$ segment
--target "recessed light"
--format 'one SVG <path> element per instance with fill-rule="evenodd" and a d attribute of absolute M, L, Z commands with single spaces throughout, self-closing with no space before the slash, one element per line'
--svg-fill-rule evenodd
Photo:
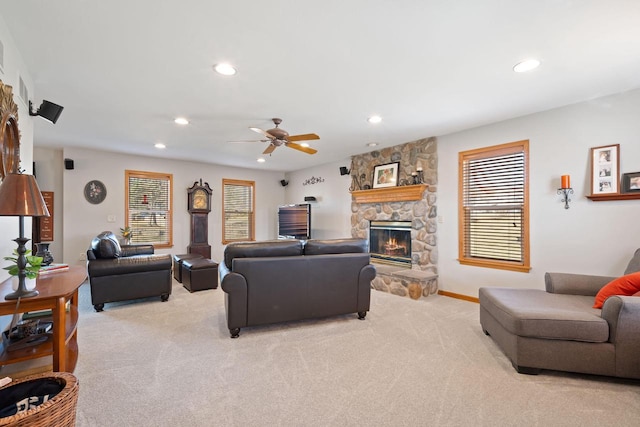
<path fill-rule="evenodd" d="M 540 65 L 540 61 L 536 59 L 527 59 L 525 60 L 520 62 L 513 67 L 513 71 L 520 73 L 530 71 L 536 68 Z"/>
<path fill-rule="evenodd" d="M 376 124 L 381 122 L 382 120 L 381 116 L 375 115 L 370 117 L 367 120 L 369 123 Z"/>
<path fill-rule="evenodd" d="M 227 76 L 231 76 L 236 74 L 237 70 L 234 67 L 227 63 L 221 63 L 214 66 L 214 70 L 220 74 Z"/>
<path fill-rule="evenodd" d="M 266 160 L 263 158 L 259 158 L 258 157 L 257 162 L 262 163 L 264 163 Z"/>
<path fill-rule="evenodd" d="M 189 122 L 186 118 L 180 117 L 176 118 L 175 118 L 174 122 L 177 124 L 181 125 L 185 125 L 189 124 Z"/>
<path fill-rule="evenodd" d="M 375 142 L 372 142 L 365 144 L 369 147 L 374 147 L 378 145 L 379 144 Z"/>
<path fill-rule="evenodd" d="M 162 143 L 157 143 L 153 146 L 155 146 L 155 148 L 161 149 L 165 149 L 166 147 L 166 145 Z"/>
<path fill-rule="evenodd" d="M 299 144 L 303 147 L 309 147 L 309 144 L 305 142 L 303 142 Z"/>

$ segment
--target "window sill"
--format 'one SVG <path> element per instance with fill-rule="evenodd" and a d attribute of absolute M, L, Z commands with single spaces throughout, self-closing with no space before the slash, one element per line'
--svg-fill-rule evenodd
<path fill-rule="evenodd" d="M 487 261 L 466 259 L 457 259 L 461 265 L 467 265 L 480 267 L 497 269 L 527 273 L 531 270 L 531 266 L 512 263 L 491 261 Z"/>

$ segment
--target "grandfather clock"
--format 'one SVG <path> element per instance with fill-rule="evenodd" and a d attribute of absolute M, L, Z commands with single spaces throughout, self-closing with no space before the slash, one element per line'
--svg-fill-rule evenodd
<path fill-rule="evenodd" d="M 191 216 L 191 221 L 190 244 L 188 247 L 188 253 L 192 253 L 199 254 L 206 258 L 211 258 L 211 247 L 208 243 L 208 215 L 211 210 L 211 199 L 212 191 L 208 183 L 202 183 L 202 178 L 200 181 L 196 181 L 188 190 L 188 210 Z"/>

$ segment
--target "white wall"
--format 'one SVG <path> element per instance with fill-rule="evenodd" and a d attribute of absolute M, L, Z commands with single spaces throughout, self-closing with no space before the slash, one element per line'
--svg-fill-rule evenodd
<path fill-rule="evenodd" d="M 544 288 L 544 272 L 551 271 L 618 276 L 622 274 L 630 257 L 640 245 L 640 229 L 633 226 L 640 212 L 640 200 L 605 202 L 592 202 L 584 196 L 590 193 L 590 148 L 605 145 L 620 144 L 621 159 L 620 164 L 621 173 L 640 172 L 640 90 L 620 94 L 444 136 L 438 137 L 439 163 L 438 211 L 443 220 L 438 229 L 439 269 L 439 289 L 475 297 L 480 286 L 496 286 Z M 458 248 L 457 209 L 458 197 L 458 152 L 475 148 L 489 146 L 524 139 L 530 140 L 530 199 L 531 273 L 521 273 L 461 265 L 457 262 Z M 563 174 L 571 174 L 571 183 L 575 192 L 569 209 L 565 210 L 556 192 Z"/>
<path fill-rule="evenodd" d="M 63 255 L 64 239 L 63 221 L 64 213 L 62 209 L 63 205 L 63 153 L 61 149 L 53 149 L 34 147 L 34 154 L 35 172 L 39 186 L 41 191 L 50 191 L 54 193 L 53 219 L 53 229 L 54 233 L 53 240 L 50 244 L 49 249 L 54 259 L 54 262 L 62 262 Z"/>
<path fill-rule="evenodd" d="M 174 215 L 173 248 L 158 249 L 156 253 L 185 253 L 189 244 L 190 230 L 190 217 L 187 211 L 187 189 L 200 179 L 208 183 L 213 190 L 212 201 L 213 210 L 209 215 L 209 243 L 212 247 L 212 259 L 221 260 L 224 247 L 221 242 L 221 206 L 222 200 L 221 187 L 223 178 L 256 181 L 256 240 L 277 238 L 276 229 L 277 206 L 284 203 L 285 191 L 279 181 L 285 176 L 281 173 L 230 167 L 200 163 L 128 155 L 78 148 L 65 148 L 62 157 L 73 159 L 75 168 L 63 171 L 63 213 L 64 246 L 62 263 L 83 263 L 80 258 L 86 251 L 93 237 L 102 231 L 110 230 L 117 234 L 124 225 L 125 169 L 173 174 L 173 209 Z M 107 191 L 106 199 L 100 204 L 91 204 L 84 199 L 83 191 L 85 184 L 92 180 L 100 180 L 105 184 Z M 107 222 L 110 215 L 116 216 L 116 222 Z M 56 167 L 63 168 L 63 162 L 56 160 Z"/>
<path fill-rule="evenodd" d="M 350 167 L 351 160 L 347 159 L 289 173 L 285 176 L 289 183 L 286 189 L 286 204 L 293 204 L 306 203 L 304 200 L 305 196 L 314 196 L 318 200 L 311 203 L 311 237 L 315 239 L 325 239 L 351 237 L 350 217 L 351 213 L 351 196 L 348 190 L 352 180 L 349 175 L 341 176 L 339 170 L 340 166 Z M 320 182 L 314 182 L 313 178 L 321 178 Z"/>
<path fill-rule="evenodd" d="M 19 95 L 19 76 L 21 76 L 29 92 L 29 96 L 33 98 L 33 86 L 31 77 L 20 54 L 17 50 L 12 37 L 2 16 L 0 16 L 0 39 L 4 47 L 4 65 L 0 70 L 0 79 L 6 85 L 13 86 L 13 99 L 18 108 L 18 125 L 20 133 L 20 167 L 28 173 L 32 173 L 33 143 L 33 118 L 28 115 L 28 103 L 21 99 Z M 2 259 L 11 254 L 17 245 L 12 239 L 17 238 L 19 233 L 18 217 L 0 217 L 0 264 L 4 268 L 8 263 Z M 25 218 L 25 237 L 31 237 L 31 218 Z M 9 277 L 8 273 L 0 268 L 0 281 L 4 280 Z M 30 242 L 26 245 L 30 248 Z"/>
<path fill-rule="evenodd" d="M 8 31 L 7 26 L 2 16 L 0 16 L 0 40 L 4 47 L 3 65 L 0 69 L 0 79 L 5 84 L 13 87 L 13 99 L 18 108 L 18 125 L 20 133 L 20 156 L 21 160 L 20 167 L 28 173 L 32 173 L 33 143 L 33 118 L 28 115 L 28 103 L 21 99 L 19 95 L 19 76 L 21 76 L 29 92 L 29 96 L 33 98 L 33 86 L 31 77 L 20 54 L 17 50 L 13 39 Z M 12 240 L 19 236 L 19 221 L 17 217 L 0 217 L 0 267 L 5 267 L 9 263 L 2 258 L 11 255 L 18 245 Z M 25 236 L 31 237 L 32 223 L 31 218 L 24 218 Z M 11 316 L 1 316 L 0 321 L 0 330 L 7 328 L 11 320 Z M 0 282 L 5 280 L 10 276 L 6 270 L 0 268 Z M 30 242 L 26 245 L 30 248 Z"/>

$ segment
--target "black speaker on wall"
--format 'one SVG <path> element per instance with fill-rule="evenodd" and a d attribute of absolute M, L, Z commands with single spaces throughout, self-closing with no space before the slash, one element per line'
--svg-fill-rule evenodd
<path fill-rule="evenodd" d="M 74 162 L 72 159 L 66 158 L 64 159 L 65 169 L 68 170 L 73 170 L 74 168 Z"/>

